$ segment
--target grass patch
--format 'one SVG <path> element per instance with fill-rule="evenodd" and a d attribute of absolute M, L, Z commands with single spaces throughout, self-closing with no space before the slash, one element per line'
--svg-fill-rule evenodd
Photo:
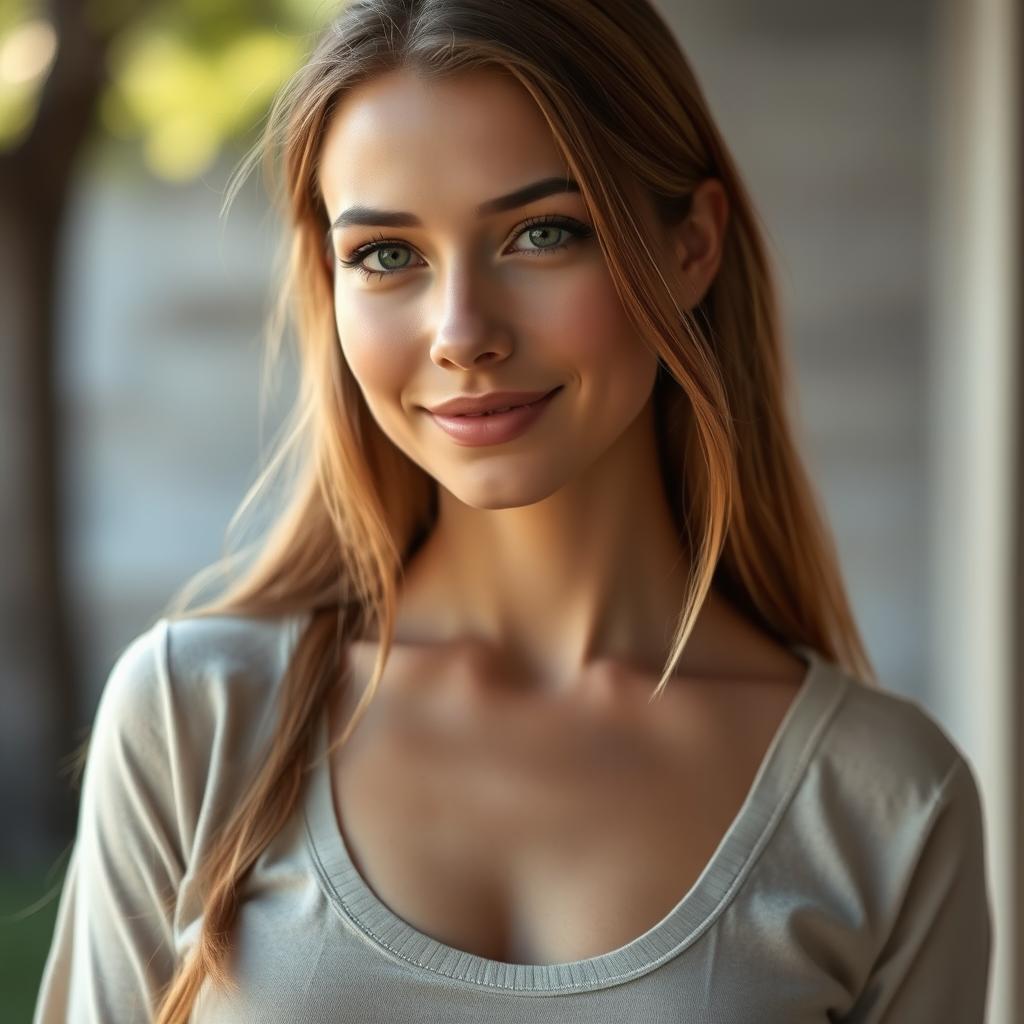
<path fill-rule="evenodd" d="M 3 995 L 2 1019 L 10 1024 L 30 1024 L 46 959 L 53 934 L 60 890 L 67 864 L 63 863 L 49 875 L 43 872 L 31 876 L 0 871 L 0 991 Z"/>

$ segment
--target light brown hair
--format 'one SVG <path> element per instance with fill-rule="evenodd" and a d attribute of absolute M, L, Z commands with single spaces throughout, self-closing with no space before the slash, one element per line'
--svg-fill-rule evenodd
<path fill-rule="evenodd" d="M 268 492 L 274 473 L 289 468 L 289 500 L 244 573 L 236 573 L 237 554 L 192 580 L 172 605 L 170 617 L 209 615 L 311 616 L 282 682 L 277 732 L 251 786 L 202 862 L 203 918 L 200 939 L 161 993 L 157 1024 L 185 1024 L 204 981 L 234 989 L 226 965 L 244 876 L 296 807 L 312 755 L 314 728 L 338 679 L 344 643 L 374 627 L 381 639 L 372 679 L 338 742 L 346 741 L 376 690 L 389 651 L 401 571 L 436 521 L 436 483 L 391 443 L 370 415 L 339 347 L 324 239 L 329 220 L 317 180 L 321 144 L 331 112 L 354 86 L 372 76 L 405 67 L 429 77 L 491 67 L 513 74 L 538 105 L 583 196 L 616 290 L 642 341 L 660 360 L 654 393 L 660 462 L 679 535 L 691 556 L 692 576 L 670 657 L 651 699 L 663 692 L 711 586 L 782 642 L 808 644 L 872 685 L 878 685 L 847 600 L 834 543 L 795 444 L 791 422 L 791 379 L 767 250 L 748 193 L 712 118 L 698 83 L 671 30 L 645 0 L 353 0 L 323 34 L 310 57 L 275 100 L 261 146 L 240 167 L 231 195 L 263 154 L 288 228 L 288 261 L 268 352 L 278 356 L 286 315 L 292 316 L 301 373 L 297 402 L 276 453 L 242 505 Z M 723 183 L 731 208 L 719 272 L 702 302 L 690 311 L 680 310 L 660 264 L 646 245 L 650 212 L 669 225 L 686 215 L 693 188 L 710 176 Z M 216 601 L 187 609 L 200 585 L 231 571 L 236 577 Z"/>

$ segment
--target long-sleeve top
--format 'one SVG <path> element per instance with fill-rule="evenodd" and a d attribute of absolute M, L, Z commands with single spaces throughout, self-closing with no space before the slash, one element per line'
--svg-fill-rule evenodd
<path fill-rule="evenodd" d="M 807 645 L 794 645 L 808 672 L 771 741 L 744 802 L 701 874 L 662 920 L 618 949 L 571 962 L 534 965 L 496 961 L 449 946 L 412 926 L 380 900 L 356 868 L 335 815 L 329 761 L 313 762 L 295 811 L 243 880 L 229 961 L 236 994 L 203 987 L 191 1019 L 196 1024 L 326 1024 L 634 1022 L 665 1024 L 981 1024 L 985 1012 L 992 933 L 981 800 L 969 761 L 943 729 L 916 702 L 865 684 Z M 124 1024 L 151 1020 L 155 995 L 199 937 L 202 910 L 195 873 L 216 832 L 250 785 L 275 727 L 278 685 L 307 618 L 224 617 L 160 620 L 121 652 L 101 693 L 82 782 L 79 820 L 37 1002 L 34 1024 Z M 317 754 L 323 754 L 328 738 L 326 712 L 317 726 Z"/>

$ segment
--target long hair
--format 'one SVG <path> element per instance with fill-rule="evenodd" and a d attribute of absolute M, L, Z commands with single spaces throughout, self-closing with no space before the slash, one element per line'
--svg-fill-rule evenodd
<path fill-rule="evenodd" d="M 171 617 L 218 615 L 310 615 L 279 689 L 280 711 L 270 749 L 232 817 L 223 826 L 200 866 L 204 914 L 199 940 L 160 993 L 156 1024 L 185 1024 L 204 981 L 235 991 L 226 965 L 244 876 L 295 809 L 313 750 L 314 727 L 338 678 L 344 644 L 373 625 L 381 638 L 371 679 L 337 743 L 345 743 L 376 691 L 392 642 L 396 600 L 404 567 L 437 519 L 437 483 L 388 439 L 371 416 L 339 345 L 324 240 L 329 221 L 317 178 L 321 144 L 332 112 L 354 86 L 376 75 L 406 67 L 428 77 L 487 67 L 513 74 L 536 103 L 580 189 L 617 293 L 642 342 L 659 357 L 654 393 L 659 462 L 679 536 L 691 555 L 691 574 L 668 662 L 651 700 L 666 687 L 712 585 L 780 641 L 810 645 L 871 685 L 878 685 L 850 609 L 830 531 L 795 444 L 790 417 L 790 376 L 769 258 L 752 203 L 691 69 L 669 28 L 646 0 L 352 0 L 325 31 L 307 61 L 274 100 L 260 146 L 241 164 L 228 201 L 262 156 L 287 228 L 287 260 L 268 350 L 275 357 L 290 314 L 301 369 L 297 401 L 275 453 L 241 506 L 268 492 L 274 473 L 290 466 L 287 501 L 242 573 L 231 555 L 190 582 L 172 603 Z M 680 310 L 672 283 L 647 245 L 655 217 L 668 226 L 686 217 L 694 187 L 711 176 L 722 182 L 731 208 L 719 271 L 702 301 L 691 310 Z M 187 609 L 201 582 L 228 575 L 233 574 L 217 600 Z"/>

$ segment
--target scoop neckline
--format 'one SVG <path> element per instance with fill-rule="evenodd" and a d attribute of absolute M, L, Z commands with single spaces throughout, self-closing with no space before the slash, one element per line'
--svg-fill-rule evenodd
<path fill-rule="evenodd" d="M 586 958 L 554 964 L 509 963 L 470 953 L 431 937 L 400 917 L 376 895 L 354 864 L 335 813 L 329 759 L 324 756 L 328 739 L 328 717 L 325 710 L 318 722 L 313 764 L 306 787 L 303 807 L 308 848 L 322 888 L 330 903 L 382 953 L 415 968 L 479 988 L 506 990 L 526 995 L 568 991 L 591 991 L 620 984 L 650 972 L 697 940 L 714 922 L 734 896 L 767 841 L 804 774 L 826 724 L 846 690 L 847 677 L 810 646 L 795 643 L 789 648 L 809 665 L 804 678 L 765 751 L 746 798 L 698 878 L 673 908 L 651 928 L 614 950 Z"/>

